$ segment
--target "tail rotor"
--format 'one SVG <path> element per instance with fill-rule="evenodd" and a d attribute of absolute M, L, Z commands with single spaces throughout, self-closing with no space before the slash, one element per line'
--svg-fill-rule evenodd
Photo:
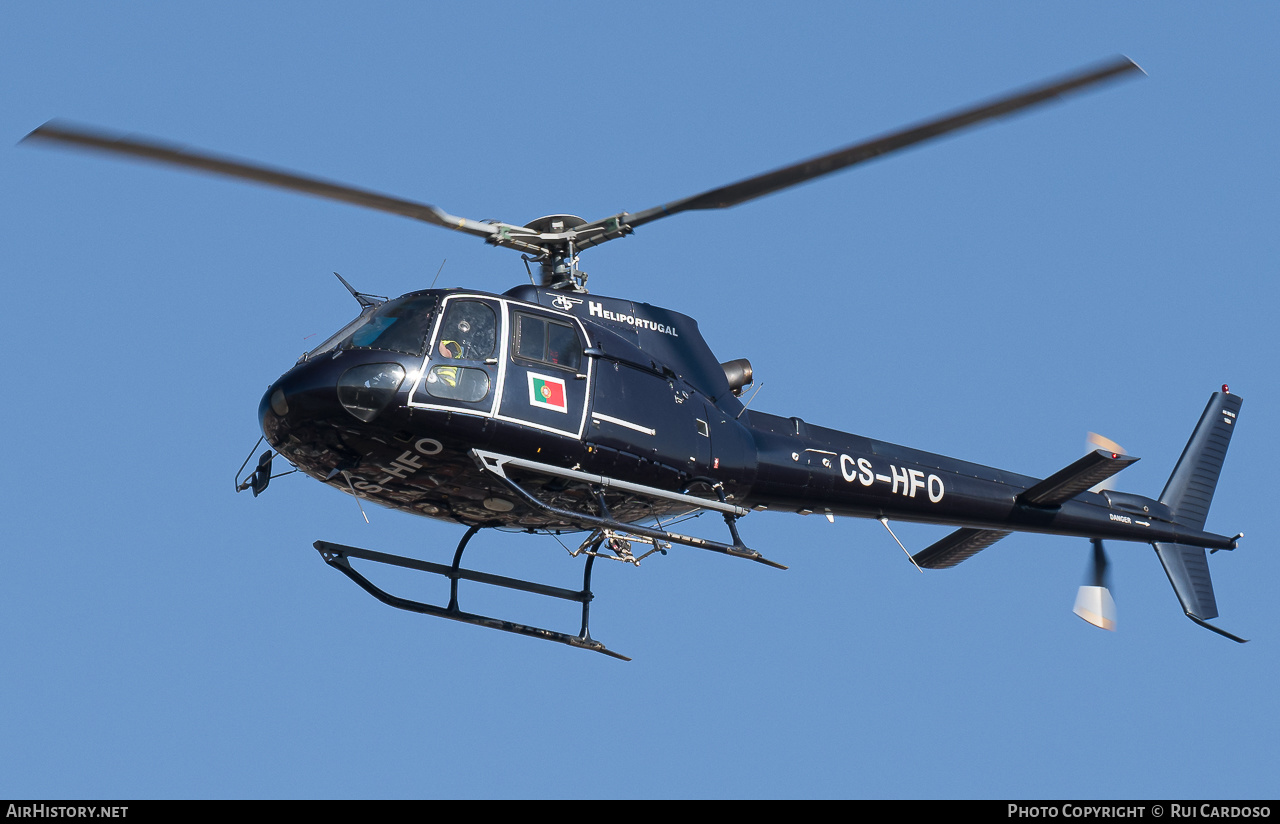
<path fill-rule="evenodd" d="M 1086 583 L 1079 588 L 1073 611 L 1077 615 L 1090 624 L 1109 631 L 1114 631 L 1116 623 L 1116 606 L 1110 590 L 1109 562 L 1101 539 L 1091 539 L 1092 549 Z M 1127 454 L 1119 444 L 1097 433 L 1089 432 L 1086 439 L 1086 450 L 1102 449 L 1119 454 Z M 1113 480 L 1112 476 L 1092 488 L 1094 492 L 1112 488 Z"/>
<path fill-rule="evenodd" d="M 1093 538 L 1091 542 L 1092 546 L 1091 560 L 1087 579 L 1088 583 L 1079 588 L 1073 612 L 1087 622 L 1102 629 L 1114 631 L 1116 622 L 1116 606 L 1109 589 L 1108 560 L 1101 539 Z"/>

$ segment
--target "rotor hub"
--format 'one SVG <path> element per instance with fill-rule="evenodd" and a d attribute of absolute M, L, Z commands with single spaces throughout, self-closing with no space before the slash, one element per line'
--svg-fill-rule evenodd
<path fill-rule="evenodd" d="M 523 227 L 539 234 L 539 245 L 545 250 L 540 259 L 542 287 L 551 289 L 586 292 L 585 281 L 588 275 L 577 268 L 578 250 L 576 243 L 576 228 L 587 225 L 586 220 L 578 216 L 566 214 L 553 214 L 538 218 L 528 223 Z"/>

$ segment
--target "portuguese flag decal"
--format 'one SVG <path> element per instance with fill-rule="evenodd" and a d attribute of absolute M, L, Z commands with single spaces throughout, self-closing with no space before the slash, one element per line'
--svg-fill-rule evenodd
<path fill-rule="evenodd" d="M 528 377 L 529 381 L 530 401 L 531 405 L 554 410 L 568 414 L 564 380 L 552 377 L 530 373 Z"/>

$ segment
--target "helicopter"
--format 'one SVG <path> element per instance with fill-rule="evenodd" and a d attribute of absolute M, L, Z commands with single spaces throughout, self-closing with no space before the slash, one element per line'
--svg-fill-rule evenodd
<path fill-rule="evenodd" d="M 515 250 L 540 269 L 540 280 L 498 294 L 465 288 L 427 288 L 392 299 L 362 292 L 337 275 L 359 305 L 358 315 L 271 383 L 258 405 L 262 436 L 235 476 L 236 491 L 265 492 L 276 460 L 361 501 L 466 527 L 449 565 L 318 540 L 314 545 L 324 561 L 385 604 L 413 612 L 524 635 L 631 660 L 590 636 L 591 574 L 597 557 L 635 565 L 678 544 L 786 569 L 742 541 L 737 522 L 753 510 L 878 519 L 919 569 L 951 568 L 1017 531 L 1090 539 L 1092 584 L 1081 587 L 1074 612 L 1095 626 L 1114 629 L 1115 607 L 1106 584 L 1105 539 L 1152 544 L 1185 613 L 1193 622 L 1240 643 L 1246 640 L 1208 622 L 1218 616 L 1206 553 L 1235 549 L 1243 532 L 1230 537 L 1205 531 L 1208 511 L 1242 401 L 1225 386 L 1213 393 L 1162 493 L 1156 498 L 1110 489 L 1110 478 L 1138 460 L 1104 439 L 1074 463 L 1042 480 L 752 409 L 743 396 L 755 381 L 749 359 L 719 361 L 689 315 L 651 304 L 588 292 L 579 257 L 584 250 L 630 235 L 642 225 L 687 211 L 728 208 L 962 129 L 1143 71 L 1124 56 L 817 157 L 636 213 L 621 212 L 592 222 L 570 214 L 550 214 L 522 225 L 457 217 L 433 206 L 253 163 L 53 120 L 23 138 L 232 177 L 404 216 Z M 570 555 L 585 557 L 582 589 L 567 589 L 462 567 L 466 546 L 482 528 L 585 537 Z M 578 633 L 546 629 L 461 610 L 460 580 L 581 604 Z M 449 600 L 443 605 L 392 596 L 359 571 L 352 561 L 424 572 L 449 579 Z M 914 554 L 894 534 L 889 520 L 947 525 L 955 531 Z M 728 538 L 717 541 L 676 532 L 679 521 L 702 512 L 723 518 Z M 250 465 L 263 440 L 269 447 Z"/>

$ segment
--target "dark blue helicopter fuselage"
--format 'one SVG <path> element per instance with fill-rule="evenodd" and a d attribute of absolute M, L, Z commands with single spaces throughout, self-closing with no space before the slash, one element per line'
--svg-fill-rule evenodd
<path fill-rule="evenodd" d="M 428 290 L 367 307 L 358 319 L 306 356 L 267 390 L 259 407 L 263 431 L 270 444 L 301 471 L 338 489 L 396 510 L 468 524 L 556 531 L 582 528 L 549 512 L 529 506 L 476 460 L 476 449 L 622 481 L 645 488 L 691 494 L 755 509 L 939 523 L 979 529 L 1019 530 L 1147 542 L 1164 541 L 1230 549 L 1233 539 L 1178 526 L 1165 505 L 1140 495 L 1084 492 L 1054 507 L 1029 506 L 1018 498 L 1039 480 L 744 408 L 691 317 L 654 306 L 608 297 L 523 286 L 500 295 L 460 290 Z M 526 470 L 520 484 L 555 509 L 586 513 L 596 506 L 590 489 L 557 476 Z M 689 512 L 690 505 L 634 491 L 613 491 L 607 497 L 612 517 L 627 523 Z"/>

